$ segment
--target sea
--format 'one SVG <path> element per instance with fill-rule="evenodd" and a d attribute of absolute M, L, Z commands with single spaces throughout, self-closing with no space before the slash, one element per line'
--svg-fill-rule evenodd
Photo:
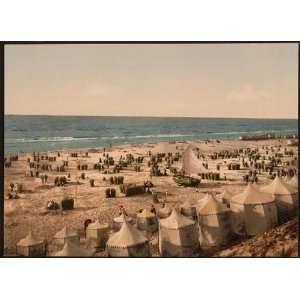
<path fill-rule="evenodd" d="M 13 154 L 21 152 L 38 152 L 68 149 L 86 149 L 118 145 L 166 142 L 200 140 L 205 139 L 237 139 L 242 135 L 251 135 L 271 133 L 278 135 L 287 135 L 298 134 L 298 119 L 263 119 L 229 118 L 207 118 L 173 117 L 124 117 L 94 116 L 45 116 L 5 115 L 4 120 L 4 146 L 5 154 Z"/>

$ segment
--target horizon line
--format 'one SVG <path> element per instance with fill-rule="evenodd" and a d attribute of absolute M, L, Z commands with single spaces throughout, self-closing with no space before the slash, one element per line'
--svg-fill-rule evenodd
<path fill-rule="evenodd" d="M 75 115 L 77 114 L 72 115 L 68 115 L 60 114 L 62 115 L 48 114 L 18 114 L 10 113 L 6 114 L 5 112 L 4 116 L 17 116 L 48 117 L 120 117 L 141 118 L 192 118 L 215 119 L 219 118 L 220 119 L 257 119 L 286 120 L 298 120 L 298 118 L 296 117 L 221 117 L 193 116 L 153 116 L 149 115 L 143 116 L 144 115 L 139 116 L 135 115 Z"/>

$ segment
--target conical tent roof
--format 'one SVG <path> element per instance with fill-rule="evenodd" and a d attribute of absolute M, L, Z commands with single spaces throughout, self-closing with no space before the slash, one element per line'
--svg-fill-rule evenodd
<path fill-rule="evenodd" d="M 298 189 L 298 176 L 293 176 L 287 183 L 293 187 L 297 189 Z"/>
<path fill-rule="evenodd" d="M 176 209 L 173 209 L 171 214 L 168 218 L 160 220 L 160 225 L 166 228 L 173 229 L 178 229 L 195 224 L 195 222 L 189 218 L 186 217 L 179 213 L 178 213 Z"/>
<path fill-rule="evenodd" d="M 132 225 L 125 221 L 122 225 L 121 229 L 116 233 L 111 236 L 108 241 L 107 244 L 108 247 L 122 248 L 126 248 L 146 243 L 148 240 L 143 234 L 142 232 L 137 229 Z"/>
<path fill-rule="evenodd" d="M 28 247 L 38 245 L 43 243 L 45 241 L 36 238 L 32 233 L 32 231 L 30 231 L 26 237 L 20 240 L 17 244 L 17 246 Z"/>
<path fill-rule="evenodd" d="M 123 213 L 119 216 L 114 218 L 114 222 L 118 223 L 122 223 L 126 221 L 128 222 L 132 221 L 132 218 L 128 216 L 125 216 Z"/>
<path fill-rule="evenodd" d="M 245 190 L 242 192 L 232 197 L 231 202 L 243 204 L 263 204 L 273 202 L 274 200 L 273 196 L 267 193 L 258 190 L 252 185 L 254 184 L 249 183 Z"/>
<path fill-rule="evenodd" d="M 55 253 L 54 256 L 74 257 L 78 256 L 79 257 L 86 257 L 91 256 L 93 255 L 95 251 L 91 249 L 88 249 L 82 248 L 79 246 L 68 240 L 67 240 L 62 250 Z"/>
<path fill-rule="evenodd" d="M 146 209 L 142 209 L 144 210 L 136 216 L 138 217 L 143 218 L 151 218 L 155 217 L 155 214 L 150 211 L 150 210 L 145 208 Z"/>
<path fill-rule="evenodd" d="M 202 200 L 201 198 L 201 203 L 198 208 L 198 213 L 201 215 L 213 215 L 223 213 L 229 211 L 226 205 L 223 204 L 218 201 L 212 193 L 207 193 L 207 194 Z"/>
<path fill-rule="evenodd" d="M 54 238 L 61 239 L 77 236 L 78 236 L 78 233 L 70 229 L 68 226 L 64 226 L 62 230 L 61 230 L 55 234 Z"/>
<path fill-rule="evenodd" d="M 169 206 L 165 205 L 165 206 L 160 208 L 159 211 L 161 212 L 170 213 L 172 210 Z"/>
<path fill-rule="evenodd" d="M 96 230 L 106 228 L 108 228 L 108 225 L 106 224 L 100 224 L 99 220 L 97 220 L 93 223 L 90 223 L 87 228 L 88 229 Z"/>
<path fill-rule="evenodd" d="M 284 182 L 280 177 L 276 176 L 274 180 L 268 185 L 265 187 L 261 189 L 261 191 L 272 194 L 276 195 L 289 195 L 297 193 L 296 189 L 288 183 Z"/>
<path fill-rule="evenodd" d="M 223 192 L 220 194 L 219 195 L 220 198 L 223 199 L 230 200 L 233 196 L 234 195 L 225 188 Z"/>
<path fill-rule="evenodd" d="M 202 165 L 201 161 L 197 158 L 192 149 L 192 145 L 190 145 L 185 151 L 183 155 L 183 159 L 182 170 L 187 174 L 193 174 L 204 173 L 208 173 L 207 169 Z"/>

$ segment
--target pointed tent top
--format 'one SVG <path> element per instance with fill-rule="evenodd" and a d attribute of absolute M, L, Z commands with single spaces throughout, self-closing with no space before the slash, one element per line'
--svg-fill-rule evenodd
<path fill-rule="evenodd" d="M 109 228 L 108 224 L 100 224 L 99 220 L 97 219 L 94 223 L 90 223 L 87 228 L 88 229 L 96 230 L 99 229 Z"/>
<path fill-rule="evenodd" d="M 218 196 L 222 199 L 229 200 L 231 200 L 232 196 L 233 198 L 233 193 L 232 193 L 225 188 L 224 191 Z"/>
<path fill-rule="evenodd" d="M 116 233 L 111 236 L 108 241 L 107 244 L 108 247 L 122 248 L 126 248 L 146 243 L 148 240 L 143 234 L 142 232 L 137 229 L 132 225 L 125 221 L 122 225 L 121 229 Z"/>
<path fill-rule="evenodd" d="M 290 184 L 283 181 L 280 177 L 276 176 L 275 178 L 270 184 L 263 188 L 261 190 L 264 192 L 277 195 L 288 195 L 297 193 L 296 188 L 291 185 Z"/>
<path fill-rule="evenodd" d="M 287 182 L 288 184 L 297 189 L 298 189 L 298 176 L 296 175 L 294 176 L 289 180 Z"/>
<path fill-rule="evenodd" d="M 195 222 L 189 218 L 184 216 L 181 214 L 175 209 L 173 209 L 171 215 L 167 218 L 160 220 L 160 225 L 166 228 L 171 229 L 178 229 L 195 224 Z"/>
<path fill-rule="evenodd" d="M 131 222 L 132 220 L 132 218 L 128 216 L 125 216 L 123 213 L 119 216 L 114 218 L 114 222 L 121 223 L 125 222 L 125 221 L 127 222 Z"/>
<path fill-rule="evenodd" d="M 183 155 L 183 157 L 182 170 L 187 174 L 193 174 L 204 173 L 208 173 L 208 170 L 202 165 L 201 161 L 197 158 L 192 149 L 193 148 L 192 145 L 189 145 L 185 151 Z"/>
<path fill-rule="evenodd" d="M 81 247 L 68 240 L 67 240 L 62 250 L 55 253 L 54 256 L 76 257 L 76 256 L 81 257 L 83 256 L 84 257 L 92 256 L 95 252 L 94 250 L 90 249 L 81 248 Z"/>
<path fill-rule="evenodd" d="M 243 192 L 240 193 L 232 197 L 231 202 L 243 204 L 261 204 L 274 202 L 274 200 L 273 196 L 269 194 L 262 191 L 257 190 L 253 185 L 254 184 L 249 183 Z"/>
<path fill-rule="evenodd" d="M 172 210 L 169 206 L 165 205 L 166 206 L 161 208 L 160 207 L 159 212 L 166 213 L 171 213 Z"/>
<path fill-rule="evenodd" d="M 78 236 L 78 233 L 72 230 L 66 225 L 67 226 L 65 226 L 59 231 L 55 234 L 54 238 L 61 239 L 67 238 L 70 237 Z"/>
<path fill-rule="evenodd" d="M 146 208 L 140 213 L 138 213 L 137 217 L 144 218 L 151 218 L 155 217 L 155 214 L 150 211 L 150 210 Z"/>
<path fill-rule="evenodd" d="M 32 231 L 29 231 L 28 235 L 24 238 L 20 240 L 17 244 L 17 246 L 27 247 L 32 246 L 38 245 L 44 243 L 44 241 L 36 238 L 33 234 Z"/>
<path fill-rule="evenodd" d="M 207 193 L 205 197 L 201 199 L 201 203 L 198 208 L 198 213 L 201 215 L 213 215 L 228 212 L 229 210 L 226 205 L 223 204 L 218 201 L 212 193 Z"/>

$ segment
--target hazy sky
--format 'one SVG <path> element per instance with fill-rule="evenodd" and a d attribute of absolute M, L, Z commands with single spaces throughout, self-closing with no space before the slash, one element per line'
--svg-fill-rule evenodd
<path fill-rule="evenodd" d="M 171 45 L 5 45 L 5 114 L 82 115 L 120 115 L 143 116 L 183 116 L 206 117 L 255 117 L 278 118 L 297 118 L 298 106 L 298 46 L 294 44 L 255 44 Z"/>

